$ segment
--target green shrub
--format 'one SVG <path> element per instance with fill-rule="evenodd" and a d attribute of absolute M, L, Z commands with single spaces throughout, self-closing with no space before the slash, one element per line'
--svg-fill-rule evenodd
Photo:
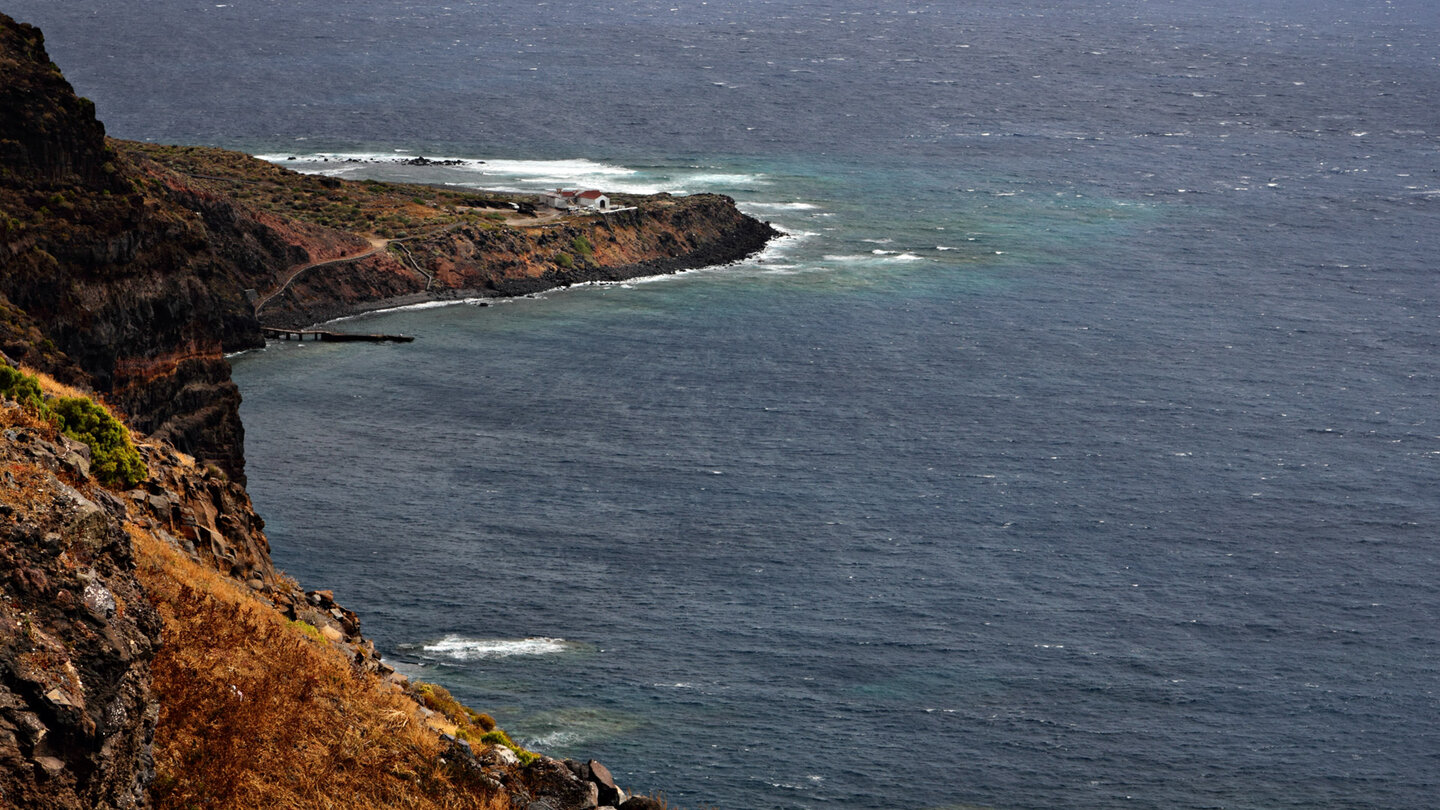
<path fill-rule="evenodd" d="M 587 237 L 582 234 L 575 237 L 572 241 L 572 245 L 576 253 L 584 259 L 589 260 L 593 258 L 593 247 Z"/>
<path fill-rule="evenodd" d="M 45 401 L 37 378 L 0 362 L 0 395 L 8 397 L 44 416 L 54 420 L 62 433 L 90 446 L 92 472 L 104 483 L 132 486 L 145 478 L 148 473 L 124 425 L 99 404 L 85 397 L 60 397 L 49 402 Z"/>
<path fill-rule="evenodd" d="M 562 268 L 568 269 L 573 266 L 574 262 L 573 258 L 569 254 L 562 252 L 558 252 L 554 257 L 555 264 Z"/>
<path fill-rule="evenodd" d="M 326 643 L 326 640 L 322 633 L 313 625 L 303 620 L 286 621 L 287 626 L 316 641 L 322 643 Z"/>
<path fill-rule="evenodd" d="M 502 745 L 513 749 L 517 747 L 512 741 L 504 730 L 494 729 L 482 735 L 481 740 L 482 743 L 493 745 Z"/>
<path fill-rule="evenodd" d="M 43 401 L 38 379 L 0 362 L 0 394 L 12 399 L 26 407 L 38 411 L 43 410 Z"/>
<path fill-rule="evenodd" d="M 492 745 L 502 745 L 514 751 L 519 758 L 522 765 L 527 765 L 539 758 L 537 754 L 515 744 L 503 730 L 494 729 L 481 736 L 480 743 Z"/>
<path fill-rule="evenodd" d="M 127 429 L 105 409 L 90 399 L 82 397 L 60 397 L 49 403 L 48 409 L 56 418 L 62 432 L 90 446 L 92 471 L 103 483 L 133 486 L 145 478 L 147 474 L 145 466 L 131 440 Z"/>

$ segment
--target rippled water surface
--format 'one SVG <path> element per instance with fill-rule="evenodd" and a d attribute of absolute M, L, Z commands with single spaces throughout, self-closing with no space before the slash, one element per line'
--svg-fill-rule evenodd
<path fill-rule="evenodd" d="M 356 609 L 387 658 L 490 711 L 520 739 L 555 754 L 601 758 L 626 784 L 659 789 L 686 807 L 1428 808 L 1440 790 L 1440 599 L 1437 595 L 1437 242 L 1440 20 L 1421 2 L 885 2 L 842 0 L 682 3 L 287 2 L 58 4 L 13 0 L 7 12 L 44 25 L 53 56 L 119 136 L 234 145 L 306 171 L 521 189 L 580 184 L 625 191 L 722 191 L 791 234 L 751 263 L 651 281 L 567 290 L 487 307 L 465 305 L 365 316 L 350 327 L 418 335 L 410 346 L 278 345 L 237 359 L 253 493 L 283 568 Z M 467 158 L 466 166 L 417 169 L 392 160 L 411 154 Z"/>

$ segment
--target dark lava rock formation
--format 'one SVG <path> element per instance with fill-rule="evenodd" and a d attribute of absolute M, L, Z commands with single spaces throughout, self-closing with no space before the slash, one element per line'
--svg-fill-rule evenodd
<path fill-rule="evenodd" d="M 64 479 L 79 480 L 77 448 L 66 440 L 50 441 L 41 430 L 11 427 L 0 441 L 0 598 L 0 806 L 75 810 L 148 806 L 146 791 L 153 774 L 150 746 L 158 713 L 150 689 L 149 664 L 159 639 L 160 623 L 135 578 L 130 542 L 118 519 L 126 513 L 123 503 L 99 489 L 83 493 Z M 19 409 L 7 400 L 0 407 Z"/>

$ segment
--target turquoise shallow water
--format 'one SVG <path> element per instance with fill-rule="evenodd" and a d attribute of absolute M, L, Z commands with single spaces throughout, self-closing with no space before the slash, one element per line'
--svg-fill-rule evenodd
<path fill-rule="evenodd" d="M 1437 466 L 1436 163 L 1435 9 L 1408 1 L 1358 9 L 1340 3 L 858 4 L 844 0 L 685 5 L 621 2 L 599 20 L 590 5 L 184 3 L 112 4 L 103 9 L 22 1 L 14 12 L 45 25 L 54 57 L 120 136 L 236 145 L 304 170 L 519 189 L 576 183 L 632 191 L 721 191 L 793 235 L 746 265 L 508 302 L 369 315 L 354 326 L 417 334 L 410 346 L 278 345 L 233 361 L 243 392 L 251 486 L 282 567 L 359 611 L 386 657 L 491 711 L 519 738 L 558 754 L 601 758 L 627 783 L 665 791 L 681 805 L 729 808 L 904 807 L 1429 808 L 1437 789 Z M 417 154 L 482 161 L 448 169 L 334 161 Z"/>

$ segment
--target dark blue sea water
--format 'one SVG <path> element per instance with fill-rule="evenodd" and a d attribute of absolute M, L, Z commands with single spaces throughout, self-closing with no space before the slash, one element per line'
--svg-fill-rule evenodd
<path fill-rule="evenodd" d="M 281 345 L 233 360 L 243 391 L 251 488 L 283 568 L 356 609 L 387 658 L 490 711 L 520 739 L 557 755 L 601 758 L 625 782 L 693 808 L 1431 808 L 1440 796 L 1440 404 L 1440 12 L 1432 2 L 905 0 L 421 2 L 9 0 L 5 11 L 45 26 L 54 58 L 118 136 L 236 146 L 308 171 L 513 188 L 584 184 L 617 190 L 722 191 L 791 234 L 754 262 L 653 281 L 574 289 L 485 308 L 465 305 L 368 316 L 358 327 L 418 334 L 412 346 Z M 334 162 L 337 155 L 421 155 L 487 161 L 446 169 Z"/>

